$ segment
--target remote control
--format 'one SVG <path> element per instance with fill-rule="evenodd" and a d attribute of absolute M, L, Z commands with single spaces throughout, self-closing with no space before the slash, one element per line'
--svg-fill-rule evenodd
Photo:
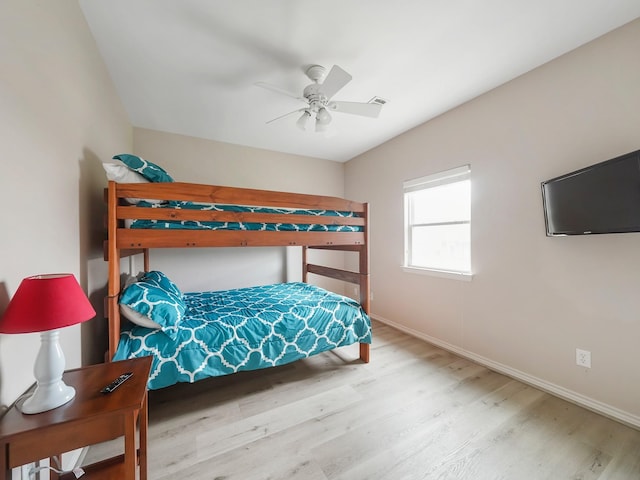
<path fill-rule="evenodd" d="M 112 392 L 129 378 L 134 374 L 132 372 L 128 372 L 123 374 L 118 377 L 113 381 L 100 390 L 101 393 L 110 393 Z"/>

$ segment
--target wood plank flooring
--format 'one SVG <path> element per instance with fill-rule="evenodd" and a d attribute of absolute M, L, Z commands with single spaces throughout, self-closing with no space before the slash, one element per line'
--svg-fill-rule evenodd
<path fill-rule="evenodd" d="M 149 479 L 156 480 L 183 478 L 222 480 L 411 480 L 416 479 L 471 480 L 623 480 L 640 479 L 640 432 L 480 366 L 379 323 L 375 323 L 370 365 L 357 360 L 358 346 L 351 346 L 278 368 L 238 374 L 150 392 Z M 119 441 L 92 447 L 86 459 L 87 463 L 120 450 Z"/>

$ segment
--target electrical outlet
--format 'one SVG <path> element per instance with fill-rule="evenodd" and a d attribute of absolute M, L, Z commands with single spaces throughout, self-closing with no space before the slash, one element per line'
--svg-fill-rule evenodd
<path fill-rule="evenodd" d="M 578 349 L 577 347 L 576 352 L 576 363 L 579 367 L 580 366 L 588 368 L 591 368 L 591 352 L 586 350 Z"/>
<path fill-rule="evenodd" d="M 370 292 L 370 299 L 372 302 L 374 298 L 374 294 L 372 289 Z"/>

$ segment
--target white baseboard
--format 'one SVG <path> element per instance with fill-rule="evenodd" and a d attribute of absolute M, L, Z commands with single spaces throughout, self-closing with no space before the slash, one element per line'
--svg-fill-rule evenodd
<path fill-rule="evenodd" d="M 499 373 L 503 374 L 585 408 L 612 419 L 634 428 L 640 429 L 640 417 L 560 386 L 484 357 L 418 331 L 376 315 L 370 315 L 373 319 L 390 326 L 407 334 L 425 341 L 457 355 L 463 357 Z"/>

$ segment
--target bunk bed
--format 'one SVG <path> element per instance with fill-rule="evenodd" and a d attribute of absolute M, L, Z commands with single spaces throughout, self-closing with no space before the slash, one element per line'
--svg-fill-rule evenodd
<path fill-rule="evenodd" d="M 372 329 L 369 322 L 370 292 L 368 246 L 368 204 L 333 197 L 177 182 L 125 183 L 109 181 L 105 194 L 107 205 L 107 239 L 105 243 L 105 259 L 109 264 L 108 293 L 105 306 L 109 324 L 109 345 L 107 361 L 156 353 L 149 388 L 160 388 L 179 381 L 193 382 L 205 376 L 220 375 L 281 364 L 344 345 L 359 343 L 359 359 L 368 363 Z M 157 353 L 160 348 L 151 341 L 150 330 L 121 319 L 122 274 L 120 267 L 122 258 L 139 254 L 143 255 L 144 269 L 152 277 L 149 250 L 158 248 L 233 247 L 302 246 L 302 283 L 262 286 L 234 291 L 216 292 L 182 293 L 172 284 L 189 309 L 202 303 L 202 297 L 216 297 L 217 307 L 205 307 L 205 315 L 218 308 L 227 316 L 230 304 L 238 302 L 243 310 L 256 306 L 257 312 L 249 314 L 258 318 L 275 304 L 277 309 L 288 309 L 297 320 L 310 301 L 325 313 L 319 327 L 309 323 L 289 321 L 287 328 L 294 328 L 291 338 L 282 333 L 283 326 L 269 325 L 272 340 L 274 336 L 286 342 L 286 353 L 269 355 L 244 352 L 246 360 L 230 366 L 222 354 L 203 353 L 204 362 L 218 355 L 219 364 L 213 369 L 196 368 L 197 372 L 185 372 L 182 366 L 173 361 L 169 378 L 152 382 L 168 364 Z M 322 249 L 357 253 L 359 271 L 350 271 L 308 263 L 308 249 Z M 358 285 L 360 297 L 358 302 L 308 284 L 310 273 Z M 237 325 L 218 318 L 211 323 L 226 344 L 242 335 Z M 315 344 L 305 347 L 290 346 L 290 341 L 299 342 L 311 330 L 316 335 Z M 261 318 L 262 323 L 249 335 L 259 344 L 265 326 L 270 322 Z M 334 339 L 328 332 L 343 323 L 347 328 Z M 181 350 L 187 341 L 179 337 L 173 339 Z M 285 297 L 298 303 L 282 306 Z M 155 336 L 166 342 L 166 336 L 156 331 Z"/>

